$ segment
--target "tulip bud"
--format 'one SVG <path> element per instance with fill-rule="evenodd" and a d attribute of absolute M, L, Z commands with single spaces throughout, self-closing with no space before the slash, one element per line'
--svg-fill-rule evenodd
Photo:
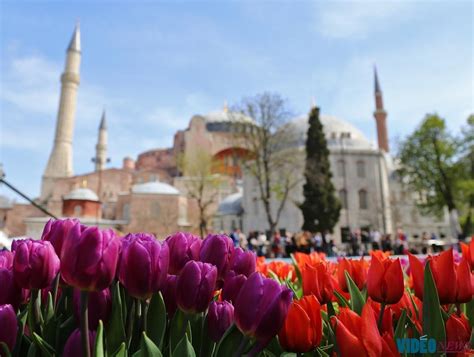
<path fill-rule="evenodd" d="M 303 290 L 304 295 L 315 295 L 321 305 L 327 304 L 327 303 L 332 301 L 334 286 L 331 274 L 328 270 L 327 264 L 323 262 L 319 262 L 314 264 L 316 265 L 305 264 L 302 270 Z"/>
<path fill-rule="evenodd" d="M 53 246 L 58 257 L 61 257 L 61 253 L 64 240 L 65 240 L 69 233 L 69 230 L 75 225 L 79 223 L 78 219 L 70 219 L 56 220 L 50 219 L 44 227 L 41 239 L 45 241 L 50 241 Z"/>
<path fill-rule="evenodd" d="M 232 239 L 225 235 L 208 235 L 206 239 L 203 242 L 200 253 L 200 260 L 203 262 L 212 264 L 217 267 L 218 275 L 218 279 L 223 279 L 229 269 L 230 260 L 232 253 L 234 249 Z"/>
<path fill-rule="evenodd" d="M 120 241 L 112 230 L 100 230 L 96 227 L 89 227 L 81 232 L 81 226 L 77 224 L 70 229 L 67 239 L 63 243 L 61 262 L 61 275 L 66 283 L 78 289 L 90 291 L 99 291 L 105 289 L 111 284 L 116 272 L 118 257 L 120 246 Z"/>
<path fill-rule="evenodd" d="M 0 269 L 4 268 L 5 269 L 11 269 L 13 265 L 14 256 L 14 252 L 11 252 L 7 250 L 0 250 Z"/>
<path fill-rule="evenodd" d="M 367 278 L 367 264 L 362 256 L 361 260 L 356 260 L 343 258 L 338 264 L 337 269 L 337 275 L 339 287 L 345 292 L 348 292 L 348 289 L 345 274 L 346 270 L 350 276 L 359 289 L 362 290 L 366 282 Z"/>
<path fill-rule="evenodd" d="M 57 274 L 59 270 L 60 261 L 50 242 L 29 239 L 19 241 L 15 248 L 15 255 L 13 263 L 13 270 L 15 279 L 20 286 L 26 289 L 42 289 L 48 287 Z"/>
<path fill-rule="evenodd" d="M 169 274 L 178 275 L 186 263 L 190 260 L 199 260 L 200 252 L 202 243 L 202 239 L 189 233 L 178 232 L 166 238 L 166 244 L 168 245 L 170 254 L 170 259 Z"/>
<path fill-rule="evenodd" d="M 9 350 L 12 351 L 15 345 L 17 336 L 18 328 L 18 324 L 16 315 L 14 310 L 12 306 L 8 304 L 3 304 L 5 305 L 0 305 L 0 342 L 5 343 Z"/>
<path fill-rule="evenodd" d="M 144 233 L 128 234 L 127 244 L 123 246 L 120 262 L 119 271 L 119 279 L 131 296 L 141 299 L 145 299 L 149 298 L 162 287 L 166 280 L 169 262 L 169 251 L 168 246 L 157 241 L 153 236 Z"/>
<path fill-rule="evenodd" d="M 171 319 L 175 312 L 177 308 L 176 300 L 177 292 L 177 275 L 168 275 L 164 285 L 161 289 L 161 291 L 168 315 L 169 318 Z"/>
<path fill-rule="evenodd" d="M 105 323 L 109 320 L 112 304 L 112 299 L 110 291 L 111 289 L 107 288 L 101 291 L 94 291 L 89 293 L 88 298 L 88 318 L 89 328 L 92 330 L 96 330 L 100 319 Z M 74 289 L 73 298 L 73 305 L 75 318 L 78 323 L 80 322 L 80 315 L 81 291 L 77 289 Z"/>
<path fill-rule="evenodd" d="M 446 340 L 450 343 L 459 342 L 460 344 L 469 345 L 470 338 L 472 329 L 469 324 L 469 322 L 464 314 L 459 315 L 461 316 L 456 316 L 456 314 L 451 314 L 446 323 Z"/>
<path fill-rule="evenodd" d="M 212 341 L 216 342 L 220 341 L 220 340 L 228 328 L 232 325 L 234 313 L 234 307 L 228 302 L 224 301 L 222 302 L 212 301 L 209 307 L 207 316 L 208 330 L 209 336 Z"/>
<path fill-rule="evenodd" d="M 180 309 L 186 312 L 196 313 L 203 312 L 207 309 L 209 303 L 212 299 L 216 283 L 217 275 L 217 270 L 215 266 L 207 263 L 192 261 L 188 261 L 182 270 L 177 280 L 177 304 Z"/>
<path fill-rule="evenodd" d="M 226 276 L 222 290 L 221 295 L 223 300 L 231 301 L 235 303 L 236 300 L 240 292 L 241 288 L 247 279 L 246 275 L 241 274 L 237 275 L 234 271 L 229 271 Z"/>
<path fill-rule="evenodd" d="M 372 255 L 371 263 L 367 275 L 367 287 L 368 295 L 376 302 L 388 304 L 395 304 L 399 302 L 403 295 L 404 291 L 404 285 L 403 274 L 399 258 L 393 260 L 386 257 L 382 262 L 376 255 Z"/>
<path fill-rule="evenodd" d="M 81 333 L 79 329 L 75 329 L 71 334 L 66 342 L 62 355 L 69 357 L 83 357 L 83 349 L 81 337 Z M 89 331 L 89 341 L 90 349 L 91 353 L 90 354 L 92 357 L 95 343 L 96 331 Z"/>
<path fill-rule="evenodd" d="M 15 253 L 3 249 L 0 253 L 0 305 L 9 304 L 13 306 L 15 310 L 19 307 L 20 303 L 22 300 L 22 289 L 14 279 L 13 270 L 13 262 Z"/>
<path fill-rule="evenodd" d="M 245 335 L 256 338 L 258 342 L 257 347 L 260 352 L 280 330 L 286 318 L 292 299 L 293 294 L 291 290 L 281 285 L 273 279 L 264 278 L 260 273 L 256 272 L 250 275 L 250 276 L 242 287 L 240 292 L 234 305 L 235 309 L 235 322 L 237 326 Z"/>
<path fill-rule="evenodd" d="M 245 251 L 240 247 L 234 249 L 231 256 L 230 263 L 230 270 L 232 270 L 238 274 L 242 274 L 247 277 L 251 275 L 256 269 L 256 256 L 254 252 L 249 251 Z"/>

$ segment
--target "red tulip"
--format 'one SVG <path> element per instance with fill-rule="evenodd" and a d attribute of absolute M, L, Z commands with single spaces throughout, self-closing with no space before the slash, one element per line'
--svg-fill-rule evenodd
<path fill-rule="evenodd" d="M 322 261 L 313 265 L 306 264 L 302 270 L 303 290 L 303 295 L 315 295 L 321 305 L 331 302 L 332 300 L 334 288 L 332 277 L 328 270 L 328 267 L 326 263 Z"/>
<path fill-rule="evenodd" d="M 367 279 L 367 263 L 362 256 L 360 260 L 356 260 L 343 258 L 338 264 L 337 269 L 337 274 L 339 286 L 343 291 L 348 292 L 347 281 L 346 283 L 345 272 L 346 270 L 350 276 L 360 290 L 364 287 Z"/>
<path fill-rule="evenodd" d="M 404 284 L 402 268 L 399 259 L 393 260 L 389 258 L 385 258 L 384 260 L 380 260 L 376 255 L 372 255 L 372 258 L 367 277 L 367 287 L 368 295 L 376 302 L 388 304 L 395 304 L 402 298 L 404 291 Z"/>
<path fill-rule="evenodd" d="M 285 351 L 304 353 L 312 350 L 320 344 L 322 337 L 322 320 L 320 311 L 321 307 L 317 299 L 314 295 L 308 295 L 299 300 L 294 300 L 290 308 L 284 324 L 278 335 L 280 343 Z"/>
<path fill-rule="evenodd" d="M 465 350 L 466 346 L 469 346 L 469 344 L 471 333 L 471 328 L 467 319 L 465 315 L 457 316 L 455 314 L 451 314 L 446 323 L 446 340 L 448 344 L 454 344 L 455 342 L 455 347 L 461 352 Z"/>
<path fill-rule="evenodd" d="M 330 318 L 334 330 L 341 357 L 357 357 L 361 356 L 376 357 L 381 357 L 383 348 L 381 336 L 378 331 L 376 322 L 373 310 L 369 304 L 364 304 L 361 317 L 348 308 L 341 308 L 338 316 Z"/>
<path fill-rule="evenodd" d="M 460 243 L 463 257 L 466 257 L 469 262 L 471 270 L 474 270 L 474 236 L 472 236 L 469 245 L 465 243 Z"/>
<path fill-rule="evenodd" d="M 467 283 L 472 278 L 469 269 L 469 264 L 465 256 L 457 266 L 454 262 L 452 248 L 443 252 L 437 256 L 430 256 L 426 259 L 429 261 L 441 305 L 442 304 L 458 303 L 469 302 L 472 297 L 472 284 Z M 423 300 L 424 272 L 424 267 L 420 260 L 413 255 L 409 254 L 410 268 L 413 279 L 414 290 L 417 297 Z"/>

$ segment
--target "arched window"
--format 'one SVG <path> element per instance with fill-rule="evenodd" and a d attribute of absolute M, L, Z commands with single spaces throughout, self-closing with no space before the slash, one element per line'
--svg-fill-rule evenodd
<path fill-rule="evenodd" d="M 347 209 L 348 205 L 347 198 L 347 191 L 344 189 L 343 189 L 339 191 L 339 198 L 341 202 L 342 207 L 343 209 Z"/>
<path fill-rule="evenodd" d="M 127 203 L 123 205 L 122 215 L 124 220 L 129 220 L 130 218 L 130 205 Z"/>
<path fill-rule="evenodd" d="M 345 164 L 344 160 L 338 160 L 337 163 L 337 176 L 343 177 L 345 174 Z"/>
<path fill-rule="evenodd" d="M 358 191 L 359 201 L 359 208 L 362 209 L 367 209 L 368 207 L 368 198 L 367 191 L 363 189 L 362 189 Z"/>
<path fill-rule="evenodd" d="M 73 213 L 75 217 L 81 217 L 82 215 L 82 207 L 80 205 L 76 205 L 74 208 L 74 209 Z"/>
<path fill-rule="evenodd" d="M 366 177 L 366 173 L 365 162 L 363 161 L 357 161 L 357 176 L 360 178 L 364 178 Z"/>

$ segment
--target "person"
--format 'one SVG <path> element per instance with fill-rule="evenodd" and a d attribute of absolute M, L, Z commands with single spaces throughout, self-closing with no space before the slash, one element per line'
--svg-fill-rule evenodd
<path fill-rule="evenodd" d="M 314 250 L 319 253 L 320 252 L 322 251 L 323 241 L 323 240 L 322 236 L 320 232 L 317 232 L 312 238 Z"/>
<path fill-rule="evenodd" d="M 246 249 L 248 246 L 248 241 L 246 235 L 239 229 L 237 230 L 238 238 L 238 244 L 242 249 Z"/>
<path fill-rule="evenodd" d="M 359 256 L 360 254 L 360 243 L 359 245 L 361 235 L 360 230 L 356 230 L 356 231 L 351 233 L 351 243 L 352 255 L 355 256 Z"/>
<path fill-rule="evenodd" d="M 280 257 L 281 257 L 281 237 L 280 232 L 276 231 L 275 231 L 273 235 L 272 242 L 272 256 L 277 258 Z"/>
<path fill-rule="evenodd" d="M 266 256 L 267 252 L 267 239 L 266 235 L 262 232 L 260 232 L 259 234 L 258 232 L 257 243 L 257 255 L 260 256 Z"/>
<path fill-rule="evenodd" d="M 381 235 L 379 231 L 377 230 L 372 230 L 370 234 L 371 235 L 372 247 L 373 250 L 379 250 L 380 248 Z"/>
<path fill-rule="evenodd" d="M 390 234 L 386 234 L 383 238 L 382 243 L 382 250 L 385 252 L 391 252 L 392 250 L 391 236 Z"/>

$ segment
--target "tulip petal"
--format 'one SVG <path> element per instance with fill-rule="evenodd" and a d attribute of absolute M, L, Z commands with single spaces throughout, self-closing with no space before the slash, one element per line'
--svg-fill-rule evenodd
<path fill-rule="evenodd" d="M 364 345 L 366 349 L 368 357 L 380 357 L 382 352 L 382 346 L 381 337 L 378 330 L 376 320 L 372 309 L 370 305 L 366 304 L 363 309 L 361 317 L 362 321 L 361 326 L 361 338 Z"/>
<path fill-rule="evenodd" d="M 423 300 L 424 269 L 423 265 L 419 259 L 415 256 L 410 253 L 408 253 L 409 259 L 410 269 L 413 280 L 413 282 L 415 294 L 419 299 Z"/>
<path fill-rule="evenodd" d="M 385 303 L 390 304 L 394 304 L 398 302 L 402 298 L 404 291 L 404 284 L 403 273 L 399 258 L 395 260 L 391 261 L 389 266 L 385 273 L 384 280 L 384 287 L 385 289 L 383 298 Z"/>

